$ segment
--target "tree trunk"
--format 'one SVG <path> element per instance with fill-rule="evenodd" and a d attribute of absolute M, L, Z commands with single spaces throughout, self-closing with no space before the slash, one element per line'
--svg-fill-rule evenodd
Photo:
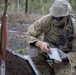
<path fill-rule="evenodd" d="M 41 11 L 43 15 L 44 11 L 43 2 L 44 1 L 40 0 L 41 5 L 41 9 L 43 11 Z"/>
<path fill-rule="evenodd" d="M 19 9 L 20 5 L 19 0 L 17 0 L 17 12 L 19 12 Z"/>
<path fill-rule="evenodd" d="M 15 8 L 15 4 L 13 0 L 12 0 L 11 9 L 13 12 Z"/>
<path fill-rule="evenodd" d="M 28 11 L 28 0 L 26 0 L 25 5 L 25 15 Z"/>

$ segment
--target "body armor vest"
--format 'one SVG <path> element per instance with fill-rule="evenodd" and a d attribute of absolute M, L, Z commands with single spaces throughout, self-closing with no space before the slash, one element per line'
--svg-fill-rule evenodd
<path fill-rule="evenodd" d="M 57 47 L 64 51 L 64 52 L 68 52 L 72 49 L 72 45 L 73 33 L 73 26 L 71 18 L 71 16 L 69 16 L 62 19 L 63 20 L 57 21 L 57 20 L 52 18 L 52 25 L 51 23 L 50 28 L 45 34 L 44 40 L 50 43 L 55 47 Z"/>

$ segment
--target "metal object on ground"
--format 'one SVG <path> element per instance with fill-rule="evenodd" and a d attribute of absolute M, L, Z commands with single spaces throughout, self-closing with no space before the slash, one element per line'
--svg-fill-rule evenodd
<path fill-rule="evenodd" d="M 5 61 L 3 60 L 1 60 L 1 75 L 5 75 Z"/>
<path fill-rule="evenodd" d="M 9 49 L 7 51 L 6 64 L 6 75 L 41 75 L 37 69 L 30 56 L 26 55 L 23 55 L 13 52 Z"/>

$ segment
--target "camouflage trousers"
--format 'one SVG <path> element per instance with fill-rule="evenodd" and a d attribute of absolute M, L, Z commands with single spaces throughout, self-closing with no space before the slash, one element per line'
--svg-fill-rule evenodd
<path fill-rule="evenodd" d="M 71 52 L 67 54 L 68 60 L 69 58 L 69 63 L 67 62 L 63 62 L 55 64 L 54 65 L 56 75 L 76 75 L 76 52 Z"/>

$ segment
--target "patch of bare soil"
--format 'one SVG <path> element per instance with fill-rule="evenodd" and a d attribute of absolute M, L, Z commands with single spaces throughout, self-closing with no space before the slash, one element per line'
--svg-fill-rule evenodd
<path fill-rule="evenodd" d="M 26 45 L 23 41 L 23 38 L 20 36 L 23 36 L 27 29 L 27 27 L 31 24 L 28 24 L 20 22 L 8 22 L 8 47 L 13 50 L 24 49 L 26 49 Z M 34 58 L 33 59 L 33 60 L 37 67 L 40 72 L 44 75 L 50 75 L 50 71 L 49 67 L 44 58 L 40 55 L 38 57 Z"/>

